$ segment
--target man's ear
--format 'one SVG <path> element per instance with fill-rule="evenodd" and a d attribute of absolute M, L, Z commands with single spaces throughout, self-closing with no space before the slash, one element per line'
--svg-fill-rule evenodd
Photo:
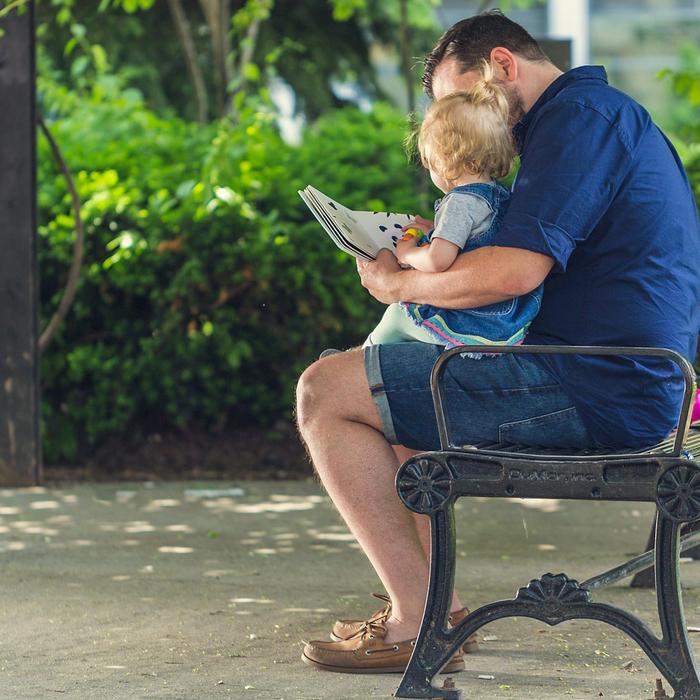
<path fill-rule="evenodd" d="M 518 66 L 516 57 L 506 48 L 502 47 L 494 47 L 490 53 L 490 61 L 495 71 L 497 78 L 501 80 L 512 82 L 516 80 L 518 76 Z"/>

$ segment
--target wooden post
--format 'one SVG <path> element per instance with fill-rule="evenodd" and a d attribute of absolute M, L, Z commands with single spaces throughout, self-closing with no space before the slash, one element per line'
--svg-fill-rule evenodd
<path fill-rule="evenodd" d="M 36 247 L 36 184 L 35 43 L 33 6 L 30 2 L 21 15 L 14 12 L 0 22 L 5 34 L 0 39 L 0 476 L 1 486 L 37 485 L 41 476 L 41 450 L 40 446 L 37 337 L 38 333 L 37 303 L 38 299 Z"/>

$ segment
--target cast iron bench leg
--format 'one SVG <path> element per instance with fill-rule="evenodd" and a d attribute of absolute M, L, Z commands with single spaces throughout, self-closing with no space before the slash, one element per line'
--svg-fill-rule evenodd
<path fill-rule="evenodd" d="M 655 566 L 657 602 L 662 634 L 661 644 L 658 653 L 650 653 L 645 649 L 646 653 L 664 675 L 675 691 L 674 699 L 679 700 L 697 700 L 700 696 L 700 679 L 688 638 L 681 594 L 679 563 L 679 548 L 680 526 L 660 512 L 657 516 L 656 533 L 656 549 Z"/>
<path fill-rule="evenodd" d="M 633 578 L 631 582 L 631 587 L 652 589 L 655 585 L 654 566 L 650 567 L 637 573 Z M 683 535 L 700 530 L 700 521 L 695 522 L 684 525 L 681 532 Z M 700 545 L 693 547 L 684 553 L 684 556 L 696 560 L 700 559 Z M 653 523 L 647 543 L 645 552 L 653 549 L 655 538 L 655 527 Z"/>
<path fill-rule="evenodd" d="M 524 616 L 553 625 L 572 619 L 593 619 L 615 626 L 633 639 L 673 687 L 675 700 L 700 700 L 700 680 L 688 639 L 681 598 L 679 568 L 681 523 L 700 522 L 700 465 L 683 452 L 690 422 L 690 408 L 695 396 L 695 373 L 689 361 L 676 352 L 661 348 L 584 347 L 578 346 L 471 346 L 473 352 L 499 354 L 544 354 L 666 357 L 680 368 L 686 386 L 672 451 L 640 454 L 533 454 L 512 444 L 501 450 L 456 447 L 449 439 L 441 377 L 447 362 L 463 353 L 462 347 L 447 350 L 438 358 L 432 370 L 431 384 L 441 450 L 412 457 L 399 468 L 396 481 L 399 498 L 411 511 L 431 516 L 431 557 L 429 586 L 421 628 L 413 652 L 395 696 L 406 698 L 459 698 L 460 691 L 432 687 L 432 680 L 468 637 L 486 624 L 505 617 Z M 635 560 L 581 583 L 563 574 L 546 574 L 518 590 L 515 599 L 492 602 L 473 611 L 455 627 L 447 630 L 447 617 L 454 585 L 455 557 L 454 501 L 458 496 L 470 496 L 559 498 L 593 500 L 656 502 L 657 514 L 654 555 L 658 612 L 663 636 L 659 639 L 639 618 L 617 607 L 591 601 L 591 592 L 622 575 Z"/>
<path fill-rule="evenodd" d="M 546 574 L 520 589 L 515 599 L 494 602 L 475 610 L 456 627 L 450 630 L 445 629 L 454 582 L 455 560 L 455 529 L 453 500 L 431 513 L 431 560 L 430 581 L 422 625 L 414 650 L 395 697 L 406 698 L 446 698 L 453 700 L 460 697 L 460 690 L 435 688 L 431 681 L 471 634 L 490 622 L 506 617 L 525 616 L 553 625 L 572 619 L 593 619 L 615 626 L 635 640 L 673 688 L 675 700 L 698 700 L 700 696 L 700 680 L 688 639 L 681 596 L 679 572 L 680 525 L 662 513 L 657 514 L 655 569 L 657 573 L 657 602 L 662 634 L 661 640 L 640 620 L 624 610 L 606 604 L 591 602 L 589 590 L 564 574 Z"/>
<path fill-rule="evenodd" d="M 431 684 L 432 679 L 457 651 L 463 642 L 458 640 L 447 629 L 447 621 L 454 585 L 456 550 L 454 507 L 451 499 L 440 509 L 430 514 L 431 532 L 431 555 L 429 579 L 429 585 L 421 628 L 411 658 L 395 696 L 406 698 L 439 698 L 456 699 L 460 697 L 460 691 L 434 688 Z"/>

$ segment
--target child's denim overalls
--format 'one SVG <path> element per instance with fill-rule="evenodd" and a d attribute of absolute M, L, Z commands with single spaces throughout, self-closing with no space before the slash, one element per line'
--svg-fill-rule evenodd
<path fill-rule="evenodd" d="M 520 297 L 472 309 L 442 309 L 430 305 L 401 302 L 400 306 L 416 324 L 423 328 L 439 343 L 449 347 L 479 344 L 518 344 L 523 341 L 530 323 L 539 311 L 543 287 L 542 283 L 538 288 Z M 491 183 L 477 183 L 455 187 L 450 193 L 466 193 L 483 198 L 495 214 L 488 229 L 474 237 L 468 238 L 461 252 L 467 252 L 492 243 L 507 207 L 510 194 L 503 186 L 495 181 Z"/>

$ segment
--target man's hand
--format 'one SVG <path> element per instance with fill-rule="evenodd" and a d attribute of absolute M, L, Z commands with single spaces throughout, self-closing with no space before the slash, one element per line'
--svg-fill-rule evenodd
<path fill-rule="evenodd" d="M 379 251 L 375 261 L 369 261 L 357 260 L 357 268 L 362 284 L 374 298 L 381 302 L 388 304 L 400 301 L 398 279 L 401 272 L 399 263 L 395 256 L 387 248 Z"/>

